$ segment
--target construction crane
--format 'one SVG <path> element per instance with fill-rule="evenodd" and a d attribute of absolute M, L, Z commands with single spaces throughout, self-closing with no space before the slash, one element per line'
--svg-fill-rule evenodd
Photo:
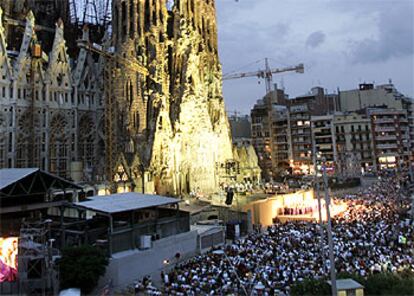
<path fill-rule="evenodd" d="M 107 59 L 115 60 L 116 62 L 133 70 L 143 75 L 148 76 L 149 72 L 147 68 L 141 65 L 137 62 L 135 62 L 125 58 L 118 54 L 113 53 L 109 51 L 104 50 L 101 46 L 94 44 L 91 43 L 85 40 L 78 40 L 77 45 L 78 43 L 78 47 L 83 48 L 87 50 L 98 54 L 102 56 Z"/>
<path fill-rule="evenodd" d="M 272 90 L 273 80 L 273 75 L 278 73 L 294 71 L 298 73 L 304 73 L 304 65 L 305 64 L 301 63 L 295 66 L 288 67 L 282 68 L 275 68 L 271 69 L 269 65 L 268 58 L 265 58 L 265 69 L 251 72 L 237 73 L 230 73 L 223 76 L 223 80 L 228 80 L 244 78 L 249 77 L 257 77 L 265 80 L 266 84 L 266 93 L 268 93 Z"/>

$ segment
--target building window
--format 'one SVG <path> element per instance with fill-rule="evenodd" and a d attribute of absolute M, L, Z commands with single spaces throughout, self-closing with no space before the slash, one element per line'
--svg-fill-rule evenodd
<path fill-rule="evenodd" d="M 94 131 L 95 127 L 92 120 L 89 116 L 85 116 L 80 119 L 79 125 L 79 147 L 78 151 L 79 159 L 81 159 L 83 163 L 85 168 L 89 167 L 94 163 L 95 159 L 95 144 L 94 146 L 95 139 L 95 135 Z"/>
<path fill-rule="evenodd" d="M 53 118 L 50 125 L 51 127 L 49 149 L 50 161 L 49 165 L 49 169 L 51 173 L 56 174 L 62 177 L 66 177 L 67 170 L 68 152 L 68 139 L 65 135 L 65 130 L 67 126 L 67 121 L 62 115 L 58 115 Z"/>
<path fill-rule="evenodd" d="M 5 147 L 5 140 L 2 136 L 0 139 L 0 168 L 4 168 L 5 166 L 5 158 L 6 154 Z"/>
<path fill-rule="evenodd" d="M 42 140 L 41 147 L 42 145 L 41 151 L 44 152 L 45 152 L 46 146 L 46 133 L 43 132 L 42 135 Z"/>
<path fill-rule="evenodd" d="M 8 147 L 8 151 L 11 152 L 12 152 L 13 144 L 13 136 L 12 132 L 9 132 Z"/>
<path fill-rule="evenodd" d="M 42 112 L 42 126 L 45 127 L 46 127 L 47 117 L 46 109 L 43 109 Z"/>

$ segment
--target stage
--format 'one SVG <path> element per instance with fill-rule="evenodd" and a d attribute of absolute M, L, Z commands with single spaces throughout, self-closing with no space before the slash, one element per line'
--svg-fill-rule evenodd
<path fill-rule="evenodd" d="M 268 226 L 272 225 L 275 218 L 282 222 L 293 221 L 318 221 L 319 219 L 318 201 L 314 196 L 313 190 L 301 190 L 293 193 L 278 195 L 265 199 L 252 202 L 242 208 L 246 211 L 250 210 L 252 214 L 252 222 L 257 225 Z M 331 218 L 346 210 L 347 207 L 345 203 L 337 202 L 332 199 L 330 208 Z M 321 203 L 322 219 L 326 221 L 326 202 L 321 197 Z"/>

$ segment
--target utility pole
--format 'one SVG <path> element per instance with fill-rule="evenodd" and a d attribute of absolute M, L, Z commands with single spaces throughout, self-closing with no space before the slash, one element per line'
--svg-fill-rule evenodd
<path fill-rule="evenodd" d="M 410 148 L 411 146 L 409 132 L 410 134 L 410 130 L 408 126 L 408 131 L 405 133 L 406 137 L 407 144 L 408 158 L 408 166 L 410 181 L 412 183 L 414 183 L 414 176 L 412 164 L 411 159 L 411 152 Z"/>
<path fill-rule="evenodd" d="M 411 186 L 414 186 L 414 181 L 413 164 L 411 160 L 411 152 L 410 148 L 411 148 L 410 138 L 409 133 L 410 129 L 408 126 L 408 130 L 406 133 L 407 148 L 408 154 L 408 163 L 409 179 L 408 190 L 408 194 L 411 194 L 410 199 L 411 197 L 411 216 L 414 217 L 414 192 L 413 192 L 410 190 Z"/>
<path fill-rule="evenodd" d="M 328 240 L 329 250 L 330 270 L 331 284 L 331 288 L 332 296 L 337 296 L 336 277 L 335 265 L 333 249 L 332 226 L 331 222 L 330 209 L 330 198 L 328 190 L 329 190 L 328 185 L 328 180 L 326 170 L 326 160 L 324 157 L 322 160 L 323 164 L 322 164 L 325 195 L 326 210 L 327 218 L 327 224 Z"/>
<path fill-rule="evenodd" d="M 324 228 L 322 216 L 322 212 L 321 201 L 319 183 L 317 172 L 318 172 L 317 165 L 316 145 L 314 137 L 312 137 L 312 150 L 314 166 L 314 181 L 315 191 L 318 203 L 319 226 L 320 230 L 320 250 L 321 254 L 320 254 L 322 261 L 323 267 L 323 271 L 325 271 L 326 265 L 325 255 L 324 250 L 324 244 L 325 240 L 324 235 Z"/>

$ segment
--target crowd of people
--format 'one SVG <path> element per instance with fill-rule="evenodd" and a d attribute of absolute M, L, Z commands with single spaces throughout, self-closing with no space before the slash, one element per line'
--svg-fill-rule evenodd
<path fill-rule="evenodd" d="M 167 295 L 247 295 L 256 288 L 261 290 L 261 295 L 289 295 L 292 284 L 307 278 L 320 278 L 328 275 L 330 266 L 327 242 L 322 243 L 324 247 L 321 252 L 320 225 L 316 222 L 291 222 L 283 223 L 277 222 L 262 232 L 254 232 L 249 235 L 221 248 L 196 257 L 176 267 L 167 274 L 163 274 L 163 293 Z M 337 272 L 355 273 L 364 277 L 372 273 L 388 271 L 397 272 L 407 269 L 414 271 L 414 263 L 413 244 L 414 240 L 413 221 L 405 215 L 409 205 L 409 200 L 403 198 L 400 186 L 402 182 L 401 177 L 391 176 L 383 176 L 379 182 L 353 196 L 343 197 L 348 206 L 346 210 L 332 219 L 335 268 Z"/>
<path fill-rule="evenodd" d="M 317 205 L 313 206 L 305 206 L 285 207 L 278 209 L 278 215 L 290 216 L 293 215 L 313 215 L 316 211 L 317 213 L 318 209 Z M 325 205 L 323 202 L 322 206 L 322 210 L 325 210 Z"/>

